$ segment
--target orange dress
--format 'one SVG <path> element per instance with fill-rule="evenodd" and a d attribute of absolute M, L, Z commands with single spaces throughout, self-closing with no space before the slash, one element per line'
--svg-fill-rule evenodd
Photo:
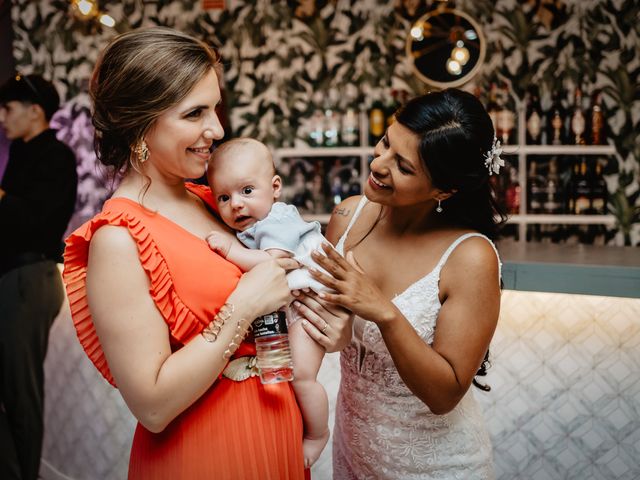
<path fill-rule="evenodd" d="M 169 424 L 163 432 L 154 435 L 138 423 L 133 441 L 129 469 L 129 479 L 137 480 L 172 479 L 264 480 L 305 479 L 302 448 L 303 427 L 300 413 L 290 383 L 263 386 L 257 376 L 238 382 L 220 376 L 205 394 Z M 104 224 L 126 227 L 137 244 L 141 263 L 150 281 L 150 293 L 168 326 L 173 350 L 179 349 L 203 329 L 236 286 L 242 272 L 234 265 L 210 250 L 207 243 L 161 215 L 150 212 L 134 201 L 122 198 L 113 198 L 104 203 L 103 210 L 69 236 L 66 242 L 64 278 L 70 303 L 73 321 L 81 344 L 96 367 L 111 384 L 115 385 L 97 336 L 88 308 L 85 286 L 89 244 L 94 233 Z M 211 193 L 207 187 L 188 185 L 189 189 L 210 205 L 214 205 Z M 255 355 L 255 344 L 245 340 L 234 356 Z"/>

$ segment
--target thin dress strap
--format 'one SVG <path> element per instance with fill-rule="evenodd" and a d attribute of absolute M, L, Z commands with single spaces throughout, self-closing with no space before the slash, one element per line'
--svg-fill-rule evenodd
<path fill-rule="evenodd" d="M 474 237 L 479 237 L 483 238 L 489 242 L 493 249 L 496 255 L 498 261 L 499 271 L 499 283 L 501 278 L 501 273 L 502 263 L 499 254 L 495 245 L 489 238 L 482 234 L 473 232 L 474 233 L 467 233 L 462 235 L 455 240 L 451 244 L 444 253 L 438 263 L 435 269 L 438 271 L 438 278 L 439 276 L 439 272 L 442 268 L 453 251 L 460 243 L 469 238 Z"/>
<path fill-rule="evenodd" d="M 352 227 L 355 223 L 361 212 L 364 206 L 368 201 L 367 196 L 363 195 L 357 206 L 355 211 L 345 231 L 341 237 L 336 245 L 336 249 L 340 254 L 344 255 L 344 244 L 349 233 Z"/>

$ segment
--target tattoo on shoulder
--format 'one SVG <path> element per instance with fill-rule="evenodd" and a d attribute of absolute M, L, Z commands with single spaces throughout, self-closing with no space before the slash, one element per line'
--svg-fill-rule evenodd
<path fill-rule="evenodd" d="M 337 215 L 348 216 L 350 213 L 350 209 L 349 209 L 342 207 L 336 207 L 333 212 L 333 214 Z"/>

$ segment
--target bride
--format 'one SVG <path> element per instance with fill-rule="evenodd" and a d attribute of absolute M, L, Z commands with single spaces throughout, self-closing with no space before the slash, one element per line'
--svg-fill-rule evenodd
<path fill-rule="evenodd" d="M 494 477 L 490 442 L 481 412 L 470 390 L 471 384 L 489 390 L 474 379 L 485 371 L 489 345 L 497 323 L 500 305 L 500 262 L 493 242 L 503 217 L 495 201 L 489 179 L 503 164 L 491 121 L 481 103 L 472 95 L 454 88 L 412 99 L 396 113 L 396 119 L 376 147 L 364 196 L 348 198 L 334 210 L 326 236 L 336 247 L 325 246 L 326 257 L 316 253 L 314 258 L 331 276 L 316 270 L 314 276 L 337 293 L 298 293 L 297 307 L 306 318 L 306 331 L 329 351 L 335 349 L 335 329 L 347 330 L 336 319 L 344 307 L 355 314 L 352 339 L 341 354 L 342 379 L 338 396 L 333 448 L 334 478 L 338 479 L 488 479 Z"/>

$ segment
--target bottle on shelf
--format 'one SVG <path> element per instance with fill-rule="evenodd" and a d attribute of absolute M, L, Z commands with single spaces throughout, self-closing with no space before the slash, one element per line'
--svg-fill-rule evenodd
<path fill-rule="evenodd" d="M 387 99 L 384 110 L 385 116 L 385 128 L 388 128 L 395 120 L 395 111 L 400 107 L 399 98 L 399 92 L 395 89 L 390 89 L 390 95 Z"/>
<path fill-rule="evenodd" d="M 542 144 L 543 120 L 543 114 L 540 102 L 538 89 L 535 85 L 529 88 L 526 111 L 526 143 L 530 145 L 537 145 Z"/>
<path fill-rule="evenodd" d="M 260 317 L 253 321 L 252 326 L 253 335 L 255 340 L 257 365 L 260 371 L 260 379 L 263 384 L 269 384 L 290 381 L 294 379 L 293 365 L 289 343 L 285 312 L 278 311 Z"/>
<path fill-rule="evenodd" d="M 369 145 L 375 146 L 384 134 L 385 128 L 385 119 L 384 106 L 380 100 L 375 100 L 369 110 Z"/>
<path fill-rule="evenodd" d="M 494 130 L 496 133 L 496 137 L 499 137 L 498 132 L 498 115 L 499 107 L 497 101 L 497 84 L 493 81 L 490 86 L 488 102 L 486 108 L 486 109 L 493 124 Z"/>
<path fill-rule="evenodd" d="M 513 167 L 509 165 L 509 182 L 505 192 L 505 203 L 506 209 L 509 214 L 518 214 L 520 210 L 521 187 L 518 178 L 518 171 Z"/>
<path fill-rule="evenodd" d="M 527 179 L 527 186 L 528 212 L 532 214 L 539 214 L 542 212 L 543 198 L 543 179 L 539 176 L 537 168 L 537 163 L 535 160 L 531 160 Z"/>
<path fill-rule="evenodd" d="M 594 145 L 603 145 L 606 143 L 605 134 L 605 129 L 604 114 L 602 108 L 602 94 L 600 90 L 595 90 L 592 95 L 588 118 L 588 136 L 589 144 Z"/>
<path fill-rule="evenodd" d="M 607 185 L 602 173 L 603 165 L 598 159 L 596 162 L 591 184 L 591 209 L 593 214 L 599 215 L 603 215 L 607 213 L 607 208 L 608 192 Z"/>
<path fill-rule="evenodd" d="M 497 113 L 497 130 L 496 135 L 503 145 L 508 144 L 513 144 L 515 139 L 516 116 L 515 111 L 515 106 L 506 83 L 503 83 L 498 100 L 499 109 Z"/>
<path fill-rule="evenodd" d="M 563 213 L 563 201 L 564 195 L 558 172 L 558 163 L 555 157 L 549 161 L 549 169 L 544 188 L 544 201 L 542 207 L 543 214 L 559 214 Z"/>
<path fill-rule="evenodd" d="M 574 202 L 573 200 L 574 209 L 573 213 L 577 215 L 591 214 L 591 189 L 590 180 L 588 176 L 588 167 L 586 157 L 582 157 L 579 166 L 578 178 L 575 181 Z"/>
<path fill-rule="evenodd" d="M 348 107 L 342 117 L 341 131 L 340 135 L 341 139 L 341 143 L 345 146 L 357 146 L 359 143 L 360 133 L 359 128 L 358 113 L 354 108 Z"/>
<path fill-rule="evenodd" d="M 320 107 L 322 100 L 322 94 L 318 90 L 313 97 L 313 101 L 315 108 L 308 122 L 308 130 L 307 141 L 310 146 L 315 147 L 321 147 L 324 143 L 324 113 Z"/>
<path fill-rule="evenodd" d="M 337 90 L 331 90 L 325 99 L 324 106 L 324 146 L 329 147 L 335 147 L 339 145 L 339 133 L 341 128 L 340 125 L 341 124 L 340 115 L 336 109 L 337 99 Z"/>
<path fill-rule="evenodd" d="M 579 176 L 580 167 L 580 163 L 579 159 L 574 161 L 570 169 L 565 185 L 565 210 L 567 214 L 575 214 L 575 199 L 576 183 Z"/>
<path fill-rule="evenodd" d="M 583 107 L 582 91 L 581 91 L 580 87 L 576 87 L 574 93 L 574 101 L 570 119 L 570 141 L 569 143 L 577 145 L 585 145 L 586 119 Z"/>
<path fill-rule="evenodd" d="M 560 89 L 554 93 L 551 107 L 548 113 L 547 130 L 548 128 L 547 143 L 551 145 L 561 145 L 565 143 L 566 136 L 565 127 L 566 113 L 562 103 L 562 91 Z"/>

